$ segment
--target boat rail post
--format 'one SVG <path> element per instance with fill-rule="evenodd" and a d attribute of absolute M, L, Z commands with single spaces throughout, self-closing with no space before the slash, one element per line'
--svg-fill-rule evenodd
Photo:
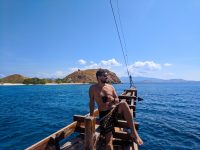
<path fill-rule="evenodd" d="M 90 116 L 86 116 L 88 117 L 85 117 L 84 124 L 85 122 L 85 140 L 84 138 L 85 142 L 85 150 L 96 150 L 95 141 L 95 121 L 96 121 L 94 117 Z"/>

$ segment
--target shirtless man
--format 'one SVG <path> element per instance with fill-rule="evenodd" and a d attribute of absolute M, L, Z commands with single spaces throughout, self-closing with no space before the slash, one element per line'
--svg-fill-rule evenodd
<path fill-rule="evenodd" d="M 113 137 L 112 132 L 114 128 L 109 126 L 105 128 L 101 127 L 102 126 L 108 123 L 113 121 L 112 119 L 106 122 L 106 123 L 103 121 L 106 117 L 112 110 L 116 110 L 118 114 L 122 114 L 130 127 L 131 131 L 130 135 L 132 136 L 139 145 L 142 145 L 143 143 L 136 130 L 133 121 L 133 117 L 129 107 L 127 103 L 125 102 L 120 102 L 119 104 L 119 100 L 115 90 L 113 86 L 109 84 L 107 84 L 108 79 L 107 76 L 107 71 L 104 69 L 99 69 L 96 73 L 96 75 L 98 83 L 91 86 L 89 90 L 90 104 L 89 102 L 90 111 L 90 115 L 93 116 L 94 110 L 94 104 L 96 100 L 96 102 L 98 107 L 100 119 L 100 123 L 101 133 L 105 134 L 106 142 L 106 150 L 113 150 L 112 139 Z M 113 109 L 115 107 L 118 109 Z M 112 112 L 115 113 L 115 111 Z M 101 122 L 102 119 L 102 124 Z"/>

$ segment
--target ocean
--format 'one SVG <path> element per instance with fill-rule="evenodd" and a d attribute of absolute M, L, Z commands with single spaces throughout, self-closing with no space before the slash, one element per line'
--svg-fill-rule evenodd
<path fill-rule="evenodd" d="M 83 84 L 85 85 L 43 85 L 21 86 L 0 86 L 0 150 L 21 150 L 35 143 L 72 122 L 73 115 L 77 114 L 84 115 L 89 113 L 88 101 L 89 101 L 88 93 L 89 85 Z M 139 84 L 136 85 L 138 92 L 138 96 L 144 98 L 144 101 L 137 102 L 136 121 L 139 122 L 139 133 L 144 142 L 144 146 L 139 146 L 139 150 L 174 150 L 185 149 L 200 150 L 200 83 L 151 83 Z M 125 89 L 130 86 L 127 84 L 116 84 L 114 87 L 119 95 Z"/>

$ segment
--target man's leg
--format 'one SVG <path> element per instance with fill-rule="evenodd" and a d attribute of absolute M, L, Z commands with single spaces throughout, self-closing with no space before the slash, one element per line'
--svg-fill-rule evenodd
<path fill-rule="evenodd" d="M 118 107 L 118 113 L 122 114 L 127 122 L 130 128 L 132 129 L 131 136 L 135 138 L 136 142 L 140 145 L 144 144 L 143 143 L 143 142 L 139 136 L 135 128 L 133 121 L 133 117 L 130 109 L 127 103 L 125 102 L 120 102 L 119 106 Z"/>
<path fill-rule="evenodd" d="M 112 132 L 110 132 L 105 135 L 106 145 L 106 150 L 113 150 L 113 143 L 112 145 L 113 136 Z"/>
<path fill-rule="evenodd" d="M 133 117 L 130 109 L 128 105 L 125 101 L 124 101 L 120 102 L 120 103 L 118 107 L 118 113 L 123 115 L 129 126 L 129 127 L 133 127 L 134 123 L 133 125 Z"/>

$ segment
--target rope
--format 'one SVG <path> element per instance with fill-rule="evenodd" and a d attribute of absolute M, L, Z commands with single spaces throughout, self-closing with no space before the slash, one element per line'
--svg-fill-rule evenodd
<path fill-rule="evenodd" d="M 126 42 L 124 34 L 123 27 L 121 19 L 119 6 L 118 1 L 118 0 L 117 1 L 117 10 L 119 18 L 120 26 L 121 31 L 122 35 L 122 38 L 124 43 L 124 47 L 126 54 L 127 64 L 129 64 L 128 61 L 128 57 L 127 52 L 128 54 L 127 49 Z"/>
<path fill-rule="evenodd" d="M 110 111 L 110 112 L 100 119 L 100 122 L 102 120 L 109 119 L 109 118 L 112 114 L 116 108 L 120 103 L 116 104 L 115 105 Z"/>
<path fill-rule="evenodd" d="M 118 25 L 117 24 L 117 23 L 113 7 L 112 2 L 112 0 L 110 0 L 110 4 L 114 20 L 116 29 L 117 31 L 118 37 L 120 44 L 123 55 L 124 61 L 126 66 L 127 72 L 129 79 L 130 83 L 130 87 L 134 86 L 133 85 L 133 82 L 132 77 L 129 72 L 127 62 L 125 55 L 124 49 L 121 38 Z M 119 18 L 120 18 L 119 10 L 118 8 L 118 12 Z M 121 30 L 124 37 L 123 31 L 122 28 Z M 124 38 L 125 48 L 126 46 L 125 40 Z M 120 24 L 121 23 L 121 19 L 118 20 L 120 20 Z"/>

